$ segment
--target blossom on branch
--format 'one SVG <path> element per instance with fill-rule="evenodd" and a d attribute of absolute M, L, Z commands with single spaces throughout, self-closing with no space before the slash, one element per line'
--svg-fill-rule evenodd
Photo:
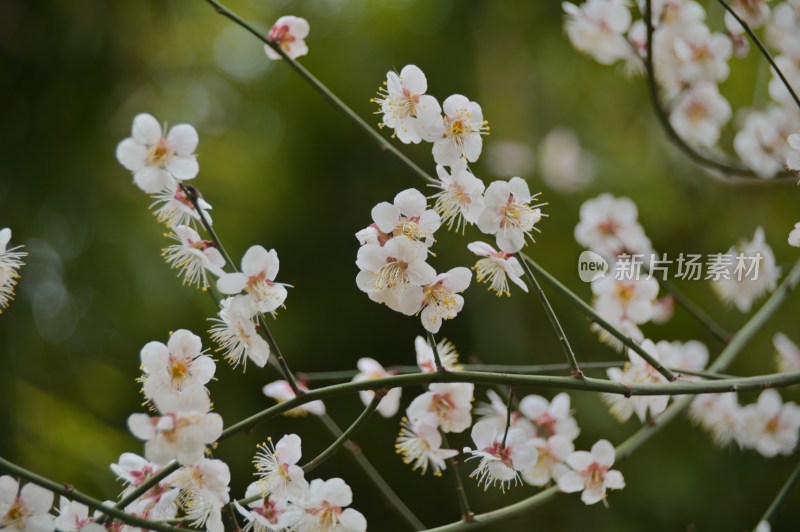
<path fill-rule="evenodd" d="M 484 195 L 485 203 L 485 209 L 478 218 L 477 225 L 484 234 L 495 235 L 498 247 L 503 251 L 509 253 L 515 253 L 521 250 L 525 245 L 525 237 L 532 238 L 530 234 L 532 230 L 539 230 L 535 226 L 543 216 L 540 208 L 542 204 L 531 205 L 531 202 L 537 200 L 539 193 L 531 195 L 527 182 L 523 179 L 515 176 L 508 181 L 495 181 L 489 185 Z"/>
<path fill-rule="evenodd" d="M 386 126 L 393 129 L 398 139 L 405 144 L 422 142 L 418 115 L 426 109 L 439 109 L 439 105 L 435 98 L 424 94 L 427 90 L 427 80 L 421 69 L 414 65 L 406 65 L 398 74 L 391 71 L 387 73 L 387 79 L 378 91 L 378 96 L 371 101 L 380 105 L 380 111 L 383 115 L 383 122 L 378 126 Z"/>
<path fill-rule="evenodd" d="M 606 440 L 600 440 L 591 447 L 591 452 L 577 451 L 567 456 L 566 463 L 573 469 L 560 476 L 557 483 L 560 490 L 567 493 L 582 491 L 581 499 L 587 506 L 601 501 L 605 502 L 607 489 L 621 489 L 625 487 L 624 478 L 618 470 L 609 470 L 615 460 L 615 448 Z"/>
<path fill-rule="evenodd" d="M 273 25 L 267 37 L 269 41 L 278 45 L 289 58 L 295 59 L 308 53 L 308 48 L 304 39 L 308 36 L 310 29 L 308 21 L 303 18 L 289 15 L 280 17 Z M 268 45 L 264 45 L 264 49 L 266 54 L 270 59 L 277 60 L 283 59 L 280 55 Z"/>

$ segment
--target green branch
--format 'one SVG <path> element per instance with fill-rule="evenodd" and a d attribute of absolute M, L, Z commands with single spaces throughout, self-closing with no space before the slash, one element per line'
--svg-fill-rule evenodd
<path fill-rule="evenodd" d="M 760 520 L 769 522 L 785 500 L 794 488 L 800 478 L 800 463 L 799 463 L 792 472 Z"/>

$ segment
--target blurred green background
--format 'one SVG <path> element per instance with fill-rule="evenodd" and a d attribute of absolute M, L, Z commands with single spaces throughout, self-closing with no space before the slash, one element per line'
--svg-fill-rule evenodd
<path fill-rule="evenodd" d="M 182 286 L 160 257 L 164 230 L 147 210 L 149 202 L 114 158 L 115 145 L 128 135 L 133 116 L 148 111 L 164 122 L 194 124 L 200 133 L 198 187 L 213 206 L 215 227 L 235 258 L 255 242 L 280 251 L 280 280 L 295 286 L 272 328 L 293 370 L 315 371 L 353 368 L 358 357 L 372 356 L 387 366 L 414 364 L 413 339 L 422 332 L 419 322 L 372 303 L 355 286 L 356 231 L 370 223 L 370 207 L 422 182 L 379 149 L 281 63 L 267 61 L 257 40 L 218 15 L 202 1 L 3 0 L 0 4 L 2 126 L 0 136 L 0 227 L 10 226 L 29 254 L 15 303 L 0 319 L 0 454 L 55 480 L 67 482 L 101 499 L 114 498 L 120 489 L 108 467 L 123 451 L 142 452 L 143 446 L 126 431 L 127 415 L 142 408 L 137 382 L 140 348 L 150 340 L 166 341 L 169 331 L 185 327 L 204 337 L 215 308 L 208 295 Z M 272 1 L 230 0 L 230 6 L 265 29 L 281 14 L 295 14 L 311 21 L 310 54 L 301 61 L 364 119 L 379 122 L 369 101 L 388 70 L 414 63 L 427 73 L 430 92 L 440 99 L 459 92 L 479 102 L 493 129 L 484 146 L 507 139 L 533 147 L 554 126 L 571 127 L 598 160 L 598 177 L 588 189 L 567 196 L 548 189 L 533 170 L 524 175 L 548 204 L 541 234 L 528 252 L 587 300 L 591 291 L 576 276 L 577 245 L 572 235 L 581 202 L 604 191 L 631 197 L 656 248 L 666 252 L 721 252 L 762 225 L 780 263 L 789 264 L 798 256 L 785 239 L 798 217 L 798 193 L 792 185 L 733 187 L 713 181 L 666 142 L 655 121 L 642 80 L 627 81 L 619 68 L 603 67 L 574 51 L 563 34 L 560 2 L 501 1 L 345 0 Z M 776 493 L 798 456 L 767 460 L 752 452 L 714 448 L 707 436 L 681 418 L 620 466 L 629 487 L 609 495 L 610 508 L 584 506 L 577 496 L 563 496 L 494 530 L 751 530 Z M 562 362 L 560 348 L 537 300 L 518 292 L 500 300 L 477 284 L 468 291 L 465 312 L 441 329 L 467 359 L 514 364 Z M 458 509 L 450 479 L 413 474 L 392 451 L 399 420 L 374 417 L 355 439 L 424 523 L 434 526 L 458 519 Z M 290 432 L 301 434 L 307 459 L 325 448 L 332 440 L 314 419 L 278 419 L 225 442 L 216 453 L 232 467 L 232 495 L 240 498 L 253 475 L 249 457 L 258 441 Z M 227 425 L 272 404 L 260 387 L 278 377 L 274 369 L 234 371 L 221 362 L 211 396 Z M 365 514 L 372 530 L 405 530 L 344 452 L 314 472 L 322 477 L 342 476 L 355 490 L 354 506 Z M 573 402 L 582 431 L 577 447 L 587 448 L 600 437 L 619 443 L 639 425 L 614 421 L 596 394 L 573 393 Z M 773 371 L 771 337 L 778 330 L 798 341 L 796 297 L 754 340 L 731 371 L 738 374 Z M 765 101 L 765 64 L 753 53 L 746 61 L 734 60 L 732 77 L 722 87 L 735 108 Z M 597 343 L 585 320 L 555 293 L 548 292 L 581 361 L 613 360 L 620 355 Z M 680 309 L 670 324 L 644 327 L 652 339 L 704 340 L 714 356 L 722 347 Z M 465 245 L 480 236 L 472 228 L 465 237 L 441 233 L 434 265 L 440 270 L 474 262 Z M 680 286 L 729 329 L 740 327 L 747 317 L 723 307 L 704 282 L 683 282 Z M 468 495 L 476 511 L 486 511 L 536 493 L 531 487 L 484 493 L 468 480 Z M 361 411 L 361 403 L 353 396 L 327 401 L 329 413 L 343 427 Z M 796 530 L 800 494 L 792 494 L 772 530 Z M 429 145 L 400 147 L 429 172 L 434 170 Z M 473 170 L 486 181 L 510 176 L 493 174 L 486 154 Z M 708 18 L 720 28 L 722 15 L 712 6 Z M 450 439 L 457 448 L 469 443 L 465 434 Z M 418 391 L 406 389 L 404 404 Z"/>

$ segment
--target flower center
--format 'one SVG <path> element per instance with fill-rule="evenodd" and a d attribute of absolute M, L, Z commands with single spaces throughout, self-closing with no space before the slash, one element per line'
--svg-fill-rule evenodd
<path fill-rule="evenodd" d="M 165 165 L 169 158 L 174 154 L 174 150 L 171 149 L 166 139 L 162 137 L 158 141 L 157 143 L 153 145 L 148 149 L 146 161 L 148 165 L 155 166 L 161 166 Z"/>
<path fill-rule="evenodd" d="M 587 487 L 591 486 L 595 486 L 602 485 L 606 471 L 608 470 L 608 467 L 602 466 L 595 462 L 590 465 L 584 473 L 587 479 Z"/>
<path fill-rule="evenodd" d="M 388 257 L 387 262 L 378 272 L 375 285 L 379 289 L 386 289 L 398 286 L 406 282 L 408 277 L 407 272 L 408 264 L 392 257 Z"/>
<path fill-rule="evenodd" d="M 7 512 L 4 519 L 0 524 L 4 527 L 11 527 L 11 525 L 17 525 L 18 528 L 25 529 L 25 518 L 29 515 L 29 511 L 25 506 L 22 500 L 18 496 Z"/>
<path fill-rule="evenodd" d="M 180 386 L 180 385 L 188 375 L 190 371 L 190 365 L 186 359 L 177 357 L 173 355 L 170 355 L 169 373 L 174 385 Z"/>
<path fill-rule="evenodd" d="M 519 229 L 523 231 L 529 231 L 533 226 L 535 222 L 535 213 L 533 208 L 526 204 L 522 203 L 516 201 L 513 195 L 509 195 L 507 203 L 500 208 L 500 212 L 503 217 L 500 223 L 501 228 L 511 227 Z"/>
<path fill-rule="evenodd" d="M 443 307 L 448 310 L 454 309 L 457 303 L 454 293 L 449 288 L 445 287 L 442 281 L 435 282 L 437 283 L 426 286 L 424 290 L 424 305 L 435 305 Z"/>

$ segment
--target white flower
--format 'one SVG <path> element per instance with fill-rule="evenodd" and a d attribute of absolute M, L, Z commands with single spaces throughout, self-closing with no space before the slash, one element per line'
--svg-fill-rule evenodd
<path fill-rule="evenodd" d="M 178 269 L 183 277 L 183 284 L 197 287 L 206 290 L 210 284 L 208 278 L 208 271 L 218 276 L 224 273 L 222 269 L 225 265 L 225 259 L 212 241 L 202 239 L 198 233 L 191 227 L 184 225 L 174 227 L 174 233 L 169 236 L 179 242 L 164 249 L 161 253 L 171 268 Z"/>
<path fill-rule="evenodd" d="M 580 209 L 580 220 L 574 231 L 574 235 L 577 242 L 584 247 L 601 255 L 606 259 L 612 262 L 616 261 L 618 256 L 625 253 L 633 255 L 638 254 L 646 255 L 652 252 L 651 244 L 637 220 L 638 212 L 635 204 L 628 198 L 616 198 L 609 194 L 605 193 L 583 203 Z"/>
<path fill-rule="evenodd" d="M 351 508 L 345 508 L 352 503 L 352 490 L 341 478 L 334 478 L 326 481 L 317 478 L 311 482 L 308 499 L 302 503 L 305 513 L 298 526 L 298 530 L 310 530 L 322 532 L 365 532 L 367 528 L 367 521 L 361 513 Z"/>
<path fill-rule="evenodd" d="M 223 532 L 224 528 L 221 517 L 221 508 L 230 501 L 229 493 L 230 471 L 226 463 L 220 460 L 204 458 L 196 463 L 183 467 L 168 477 L 168 481 L 174 486 L 180 490 L 179 503 L 191 525 L 197 527 L 203 527 L 210 532 Z"/>
<path fill-rule="evenodd" d="M 764 456 L 770 458 L 779 454 L 784 455 L 792 455 L 798 443 L 798 430 L 800 430 L 800 407 L 792 402 L 783 403 L 778 392 L 773 389 L 767 389 L 761 393 L 756 403 L 741 408 L 739 429 L 736 434 L 736 439 L 742 447 L 752 448 Z"/>
<path fill-rule="evenodd" d="M 674 314 L 675 298 L 670 294 L 669 294 L 657 299 L 654 306 L 654 310 L 650 321 L 657 324 L 664 324 L 671 320 Z"/>
<path fill-rule="evenodd" d="M 393 373 L 386 371 L 380 363 L 371 358 L 364 357 L 358 360 L 357 365 L 359 372 L 352 380 L 358 382 L 372 379 L 390 377 Z M 382 399 L 376 410 L 384 417 L 388 418 L 393 416 L 398 412 L 402 392 L 402 388 L 392 388 L 388 392 Z M 370 404 L 374 396 L 375 391 L 369 390 L 359 391 L 360 400 L 366 405 Z"/>
<path fill-rule="evenodd" d="M 179 183 L 171 182 L 168 186 L 152 196 L 155 201 L 150 206 L 159 222 L 169 227 L 191 224 L 201 219 L 200 214 Z M 211 216 L 207 211 L 213 207 L 202 198 L 198 197 L 197 202 L 207 223 L 212 224 Z"/>
<path fill-rule="evenodd" d="M 637 396 L 627 397 L 617 394 L 602 394 L 601 396 L 605 402 L 609 404 L 612 415 L 622 422 L 627 421 L 634 412 L 642 423 L 654 418 L 666 409 L 670 396 Z M 609 368 L 606 373 L 611 381 L 621 383 L 627 386 L 638 384 L 653 384 L 666 382 L 665 378 L 654 368 L 632 350 L 628 349 L 629 362 L 622 368 Z M 659 351 L 651 340 L 644 340 L 640 345 L 642 349 L 652 356 L 655 360 L 659 361 Z"/>
<path fill-rule="evenodd" d="M 279 380 L 266 385 L 261 389 L 265 395 L 274 399 L 280 404 L 281 403 L 294 399 L 296 396 L 289 383 L 284 380 Z M 326 409 L 324 403 L 319 400 L 309 402 L 285 412 L 284 415 L 294 417 L 302 417 L 309 413 L 320 416 L 326 414 Z M 300 387 L 305 391 L 308 391 L 302 386 Z"/>
<path fill-rule="evenodd" d="M 201 341 L 199 337 L 187 330 L 181 329 L 172 334 L 167 345 L 156 341 L 150 342 L 143 347 L 140 354 L 143 373 L 142 381 L 144 394 L 148 399 L 153 400 L 163 394 L 179 393 L 184 386 L 199 385 L 205 385 L 213 378 L 216 366 L 212 358 L 203 354 Z"/>
<path fill-rule="evenodd" d="M 416 189 L 407 189 L 397 194 L 394 199 L 394 203 L 382 202 L 378 204 L 372 209 L 371 214 L 377 228 L 384 234 L 395 236 L 403 235 L 413 240 L 424 242 L 427 247 L 432 246 L 435 241 L 433 235 L 442 223 L 436 211 L 427 208 L 427 201 L 424 195 Z"/>
<path fill-rule="evenodd" d="M 732 441 L 738 429 L 741 409 L 737 401 L 736 393 L 725 393 L 723 394 L 700 394 L 692 401 L 689 411 L 690 418 L 703 429 L 710 433 L 715 444 L 723 448 Z"/>
<path fill-rule="evenodd" d="M 708 348 L 702 343 L 695 340 L 691 340 L 683 343 L 678 341 L 670 342 L 662 340 L 655 344 L 659 357 L 660 362 L 668 368 L 680 371 L 702 371 L 708 362 L 709 358 Z"/>
<path fill-rule="evenodd" d="M 169 482 L 161 481 L 147 491 L 128 506 L 125 511 L 146 515 L 151 518 L 160 520 L 173 518 L 178 512 L 177 500 L 179 492 L 178 488 L 173 488 Z M 161 467 L 148 461 L 144 458 L 132 453 L 123 453 L 120 457 L 118 463 L 111 464 L 110 468 L 119 478 L 128 484 L 121 495 L 126 496 L 153 476 L 161 471 Z"/>
<path fill-rule="evenodd" d="M 386 304 L 394 310 L 407 315 L 412 315 L 419 311 L 423 297 L 422 286 L 431 283 L 436 277 L 436 271 L 425 262 L 428 254 L 427 248 L 423 243 L 412 240 L 406 236 L 400 235 L 389 240 L 385 245 L 367 244 L 359 249 L 356 263 L 360 270 L 356 280 L 359 289 L 368 294 L 373 301 Z"/>
<path fill-rule="evenodd" d="M 602 500 L 605 501 L 607 489 L 621 489 L 626 486 L 622 474 L 618 471 L 610 469 L 615 460 L 615 448 L 606 440 L 600 440 L 592 446 L 591 452 L 577 451 L 567 457 L 566 462 L 574 470 L 564 473 L 558 480 L 558 486 L 561 491 L 569 493 L 582 491 L 581 499 L 586 505 L 594 504 Z"/>
<path fill-rule="evenodd" d="M 480 105 L 461 95 L 452 95 L 444 100 L 441 110 L 438 104 L 429 106 L 418 113 L 418 124 L 422 138 L 426 141 L 433 142 L 433 158 L 438 165 L 452 166 L 464 157 L 469 162 L 477 162 L 482 150 L 482 134 L 488 132 L 488 127 L 483 118 L 483 113 Z M 444 116 L 440 115 L 443 108 Z"/>
<path fill-rule="evenodd" d="M 631 14 L 629 8 L 623 0 L 589 0 L 579 7 L 567 2 L 562 3 L 562 7 L 567 15 L 565 26 L 566 33 L 575 48 L 591 56 L 601 64 L 611 64 L 620 59 L 625 58 L 633 52 L 623 36 L 631 24 Z"/>
<path fill-rule="evenodd" d="M 217 282 L 217 287 L 221 293 L 232 295 L 244 292 L 254 300 L 257 311 L 261 313 L 275 313 L 278 307 L 282 306 L 287 296 L 287 292 L 284 284 L 274 282 L 280 268 L 277 253 L 274 249 L 268 251 L 262 246 L 256 245 L 249 248 L 242 259 L 241 266 L 242 272 L 221 274 Z"/>
<path fill-rule="evenodd" d="M 297 465 L 302 455 L 302 443 L 300 437 L 295 434 L 287 434 L 280 439 L 277 444 L 273 445 L 271 438 L 258 446 L 258 451 L 253 461 L 256 468 L 256 474 L 259 478 L 257 484 L 262 493 L 281 498 L 285 497 L 298 498 L 308 489 L 308 483 L 304 477 L 304 473 L 301 467 Z"/>
<path fill-rule="evenodd" d="M 480 421 L 488 421 L 494 423 L 498 430 L 504 430 L 508 419 L 509 419 L 507 406 L 507 402 L 502 399 L 495 391 L 488 389 L 486 393 L 490 403 L 477 403 L 475 410 L 475 414 L 480 417 Z M 537 435 L 537 430 L 533 423 L 525 417 L 520 412 L 512 410 L 510 417 L 510 424 L 511 428 L 522 429 L 531 439 Z"/>
<path fill-rule="evenodd" d="M 434 334 L 438 332 L 441 326 L 442 320 L 448 320 L 454 318 L 463 309 L 464 299 L 459 293 L 467 289 L 471 281 L 472 274 L 469 269 L 462 267 L 456 267 L 445 273 L 438 275 L 430 284 L 423 286 L 423 297 L 421 303 L 421 320 L 425 329 Z"/>
<path fill-rule="evenodd" d="M 477 422 L 472 428 L 471 436 L 476 447 L 475 451 L 465 447 L 464 452 L 472 455 L 467 460 L 476 458 L 480 460 L 479 464 L 475 470 L 470 474 L 470 478 L 476 478 L 479 486 L 484 484 L 484 489 L 499 484 L 501 491 L 505 492 L 507 488 L 517 485 L 520 481 L 520 473 L 532 467 L 538 459 L 538 452 L 533 440 L 521 429 L 509 428 L 506 435 L 504 430 L 491 421 L 486 420 Z"/>
<path fill-rule="evenodd" d="M 763 178 L 770 178 L 782 170 L 789 162 L 790 145 L 787 139 L 800 123 L 792 113 L 786 113 L 784 108 L 777 106 L 769 106 L 765 112 L 756 111 L 751 112 L 746 116 L 743 127 L 738 131 L 734 139 L 734 148 L 739 157 L 758 175 Z"/>
<path fill-rule="evenodd" d="M 527 293 L 529 289 L 521 278 L 524 274 L 523 268 L 517 258 L 506 252 L 496 250 L 489 245 L 479 241 L 468 244 L 468 249 L 482 258 L 478 260 L 473 268 L 476 272 L 477 282 L 487 282 L 490 290 L 495 292 L 499 296 L 505 295 L 510 296 L 509 279 Z"/>
<path fill-rule="evenodd" d="M 731 114 L 731 106 L 719 92 L 717 85 L 713 82 L 703 81 L 693 85 L 681 98 L 679 102 L 670 115 L 670 122 L 674 129 L 687 143 L 703 147 L 710 147 L 716 144 L 720 135 L 720 128 L 730 120 Z"/>
<path fill-rule="evenodd" d="M 595 173 L 595 161 L 593 156 L 582 149 L 578 139 L 573 131 L 563 128 L 558 128 L 550 131 L 540 143 L 538 148 L 540 173 L 544 182 L 553 189 L 565 192 L 573 192 L 584 188 L 593 180 Z"/>
<path fill-rule="evenodd" d="M 800 247 L 800 222 L 795 224 L 793 229 L 790 233 L 788 238 L 788 242 L 790 246 L 796 247 Z"/>
<path fill-rule="evenodd" d="M 766 243 L 763 229 L 759 226 L 755 232 L 753 240 L 748 242 L 744 241 L 733 247 L 724 256 L 728 257 L 726 275 L 712 282 L 712 286 L 722 300 L 727 303 L 733 303 L 740 312 L 749 312 L 754 301 L 766 293 L 775 289 L 780 272 L 771 247 Z"/>
<path fill-rule="evenodd" d="M 800 133 L 794 133 L 787 138 L 787 141 L 789 148 L 786 158 L 786 166 L 791 170 L 800 172 Z"/>
<path fill-rule="evenodd" d="M 89 508 L 85 505 L 75 501 L 71 501 L 61 495 L 59 503 L 58 516 L 54 522 L 55 527 L 62 532 L 88 532 L 92 530 L 96 527 L 102 531 L 107 529 L 97 524 L 92 525 L 93 518 L 89 516 Z"/>
<path fill-rule="evenodd" d="M 173 126 L 165 137 L 157 120 L 151 115 L 144 113 L 134 117 L 131 137 L 120 142 L 116 150 L 117 159 L 127 169 L 133 172 L 134 182 L 147 194 L 156 194 L 167 188 L 171 188 L 174 179 L 182 181 L 194 178 L 200 170 L 194 153 L 199 141 L 197 132 L 191 125 L 183 124 Z"/>
<path fill-rule="evenodd" d="M 791 340 L 785 335 L 781 333 L 776 333 L 773 337 L 773 344 L 776 350 L 776 359 L 778 370 L 782 372 L 800 371 L 800 348 Z"/>
<path fill-rule="evenodd" d="M 415 421 L 410 421 L 407 417 L 402 419 L 400 432 L 396 440 L 395 447 L 396 452 L 401 456 L 405 464 L 413 463 L 412 470 L 420 469 L 420 474 L 425 474 L 430 466 L 433 476 L 441 476 L 442 472 L 446 467 L 445 460 L 454 457 L 459 453 L 455 450 L 442 448 L 442 436 L 437 427 L 436 421 L 427 415 Z"/>
<path fill-rule="evenodd" d="M 772 18 L 766 26 L 766 33 L 769 44 L 784 54 L 795 57 L 800 57 L 800 35 L 797 31 L 797 28 L 800 23 L 800 5 L 798 5 L 797 0 L 792 0 L 779 3 L 772 12 Z"/>
<path fill-rule="evenodd" d="M 447 225 L 451 231 L 455 225 L 455 230 L 463 232 L 467 225 L 476 223 L 485 206 L 483 196 L 485 186 L 483 182 L 472 174 L 467 168 L 466 162 L 462 159 L 453 164 L 450 169 L 450 173 L 442 166 L 436 166 L 439 181 L 433 186 L 441 190 L 432 196 L 436 199 L 434 209 L 441 217 L 442 223 Z"/>
<path fill-rule="evenodd" d="M 485 193 L 485 209 L 478 219 L 477 223 L 480 230 L 486 234 L 495 235 L 498 247 L 503 251 L 510 253 L 515 253 L 524 247 L 526 236 L 530 237 L 530 233 L 542 218 L 541 205 L 529 205 L 538 198 L 539 194 L 531 195 L 527 182 L 519 177 L 514 177 L 507 181 L 496 181 L 490 184 Z"/>
<path fill-rule="evenodd" d="M 530 467 L 522 471 L 522 479 L 527 483 L 534 486 L 545 486 L 553 480 L 557 481 L 569 468 L 564 464 L 568 456 L 574 452 L 574 445 L 571 440 L 560 435 L 556 435 L 545 439 L 536 437 L 532 441 L 538 453 L 537 461 Z"/>
<path fill-rule="evenodd" d="M 759 522 L 754 530 L 754 532 L 771 532 L 771 526 L 769 522 L 767 521 L 763 521 L 763 520 Z"/>
<path fill-rule="evenodd" d="M 679 96 L 682 91 L 700 82 L 722 82 L 728 77 L 729 71 L 728 62 L 733 50 L 733 46 L 729 37 L 720 33 L 712 33 L 703 22 L 681 26 L 673 25 L 669 31 L 656 31 L 653 48 L 657 75 L 666 90 L 667 96 L 671 98 Z"/>
<path fill-rule="evenodd" d="M 254 319 L 256 311 L 253 299 L 246 296 L 232 296 L 221 301 L 219 317 L 210 319 L 214 324 L 209 332 L 211 337 L 219 346 L 224 353 L 224 358 L 235 368 L 242 362 L 245 366 L 248 358 L 259 367 L 263 367 L 269 359 L 270 347 L 268 343 L 258 332 L 258 326 Z"/>
<path fill-rule="evenodd" d="M 612 274 L 597 279 L 591 283 L 591 288 L 595 297 L 593 305 L 600 316 L 609 321 L 625 320 L 638 324 L 643 324 L 650 320 L 655 310 L 655 304 L 659 289 L 658 282 L 654 279 L 648 279 L 644 278 L 627 280 L 617 280 Z"/>
<path fill-rule="evenodd" d="M 407 415 L 412 424 L 424 419 L 428 424 L 437 424 L 444 432 L 453 433 L 458 433 L 467 429 L 471 423 L 471 404 L 473 400 L 474 385 L 470 383 L 436 383 L 430 385 L 428 391 L 418 396 L 412 401 L 407 410 Z"/>
<path fill-rule="evenodd" d="M 21 251 L 22 246 L 7 248 L 12 235 L 10 228 L 5 228 L 0 230 L 0 314 L 3 309 L 8 307 L 10 301 L 13 297 L 16 284 L 19 277 L 18 269 L 24 264 L 21 260 L 28 253 Z"/>
<path fill-rule="evenodd" d="M 557 435 L 572 441 L 576 439 L 580 432 L 578 425 L 570 410 L 570 396 L 563 392 L 558 394 L 550 401 L 538 395 L 529 395 L 520 400 L 519 411 L 535 425 L 538 437 L 546 439 Z"/>
<path fill-rule="evenodd" d="M 238 502 L 234 501 L 235 508 L 247 521 L 243 531 L 265 532 L 271 531 L 294 530 L 295 526 L 303 516 L 302 508 L 295 504 L 290 503 L 288 499 L 268 496 L 249 503 L 247 508 L 242 507 Z M 259 482 L 253 482 L 248 487 L 245 494 L 246 499 L 257 495 L 261 495 L 262 491 Z"/>
<path fill-rule="evenodd" d="M 222 419 L 217 413 L 210 413 L 211 403 L 205 389 L 200 386 L 185 387 L 179 395 L 159 397 L 156 406 L 162 415 L 152 417 L 145 414 L 132 414 L 128 420 L 128 427 L 134 436 L 145 441 L 145 458 L 162 466 L 174 458 L 183 465 L 193 464 L 203 458 L 205 447 L 218 439 L 222 432 L 223 424 Z"/>
<path fill-rule="evenodd" d="M 418 115 L 422 110 L 430 108 L 438 110 L 439 106 L 434 97 L 424 94 L 427 90 L 427 81 L 423 72 L 416 65 L 406 65 L 398 74 L 391 71 L 387 73 L 387 80 L 378 91 L 378 97 L 372 100 L 380 105 L 383 116 L 383 121 L 379 126 L 386 126 L 393 129 L 398 139 L 405 144 L 421 142 L 422 138 L 418 126 Z"/>
<path fill-rule="evenodd" d="M 282 16 L 275 22 L 270 31 L 267 38 L 270 41 L 280 46 L 287 56 L 293 59 L 308 54 L 308 48 L 304 40 L 308 36 L 310 28 L 308 21 L 303 18 L 292 16 Z M 281 55 L 276 52 L 269 46 L 265 45 L 264 47 L 266 54 L 270 59 L 277 60 L 282 59 Z"/>
<path fill-rule="evenodd" d="M 48 513 L 53 504 L 53 493 L 32 483 L 28 483 L 20 489 L 18 481 L 10 476 L 0 476 L 0 529 L 6 530 L 10 532 L 23 531 L 41 532 L 54 530 L 55 526 L 53 517 Z"/>
<path fill-rule="evenodd" d="M 749 25 L 752 29 L 756 29 L 760 27 L 768 20 L 770 13 L 770 9 L 767 3 L 770 0 L 732 0 L 729 5 L 743 21 Z M 726 28 L 731 32 L 742 34 L 744 30 L 740 23 L 726 10 L 724 19 Z"/>
<path fill-rule="evenodd" d="M 437 371 L 434 354 L 432 347 L 425 338 L 421 336 L 417 336 L 415 340 L 416 361 L 418 366 L 422 372 L 433 372 Z M 463 369 L 458 360 L 459 355 L 453 343 L 443 337 L 437 344 L 437 351 L 443 367 L 449 371 L 459 371 Z"/>

